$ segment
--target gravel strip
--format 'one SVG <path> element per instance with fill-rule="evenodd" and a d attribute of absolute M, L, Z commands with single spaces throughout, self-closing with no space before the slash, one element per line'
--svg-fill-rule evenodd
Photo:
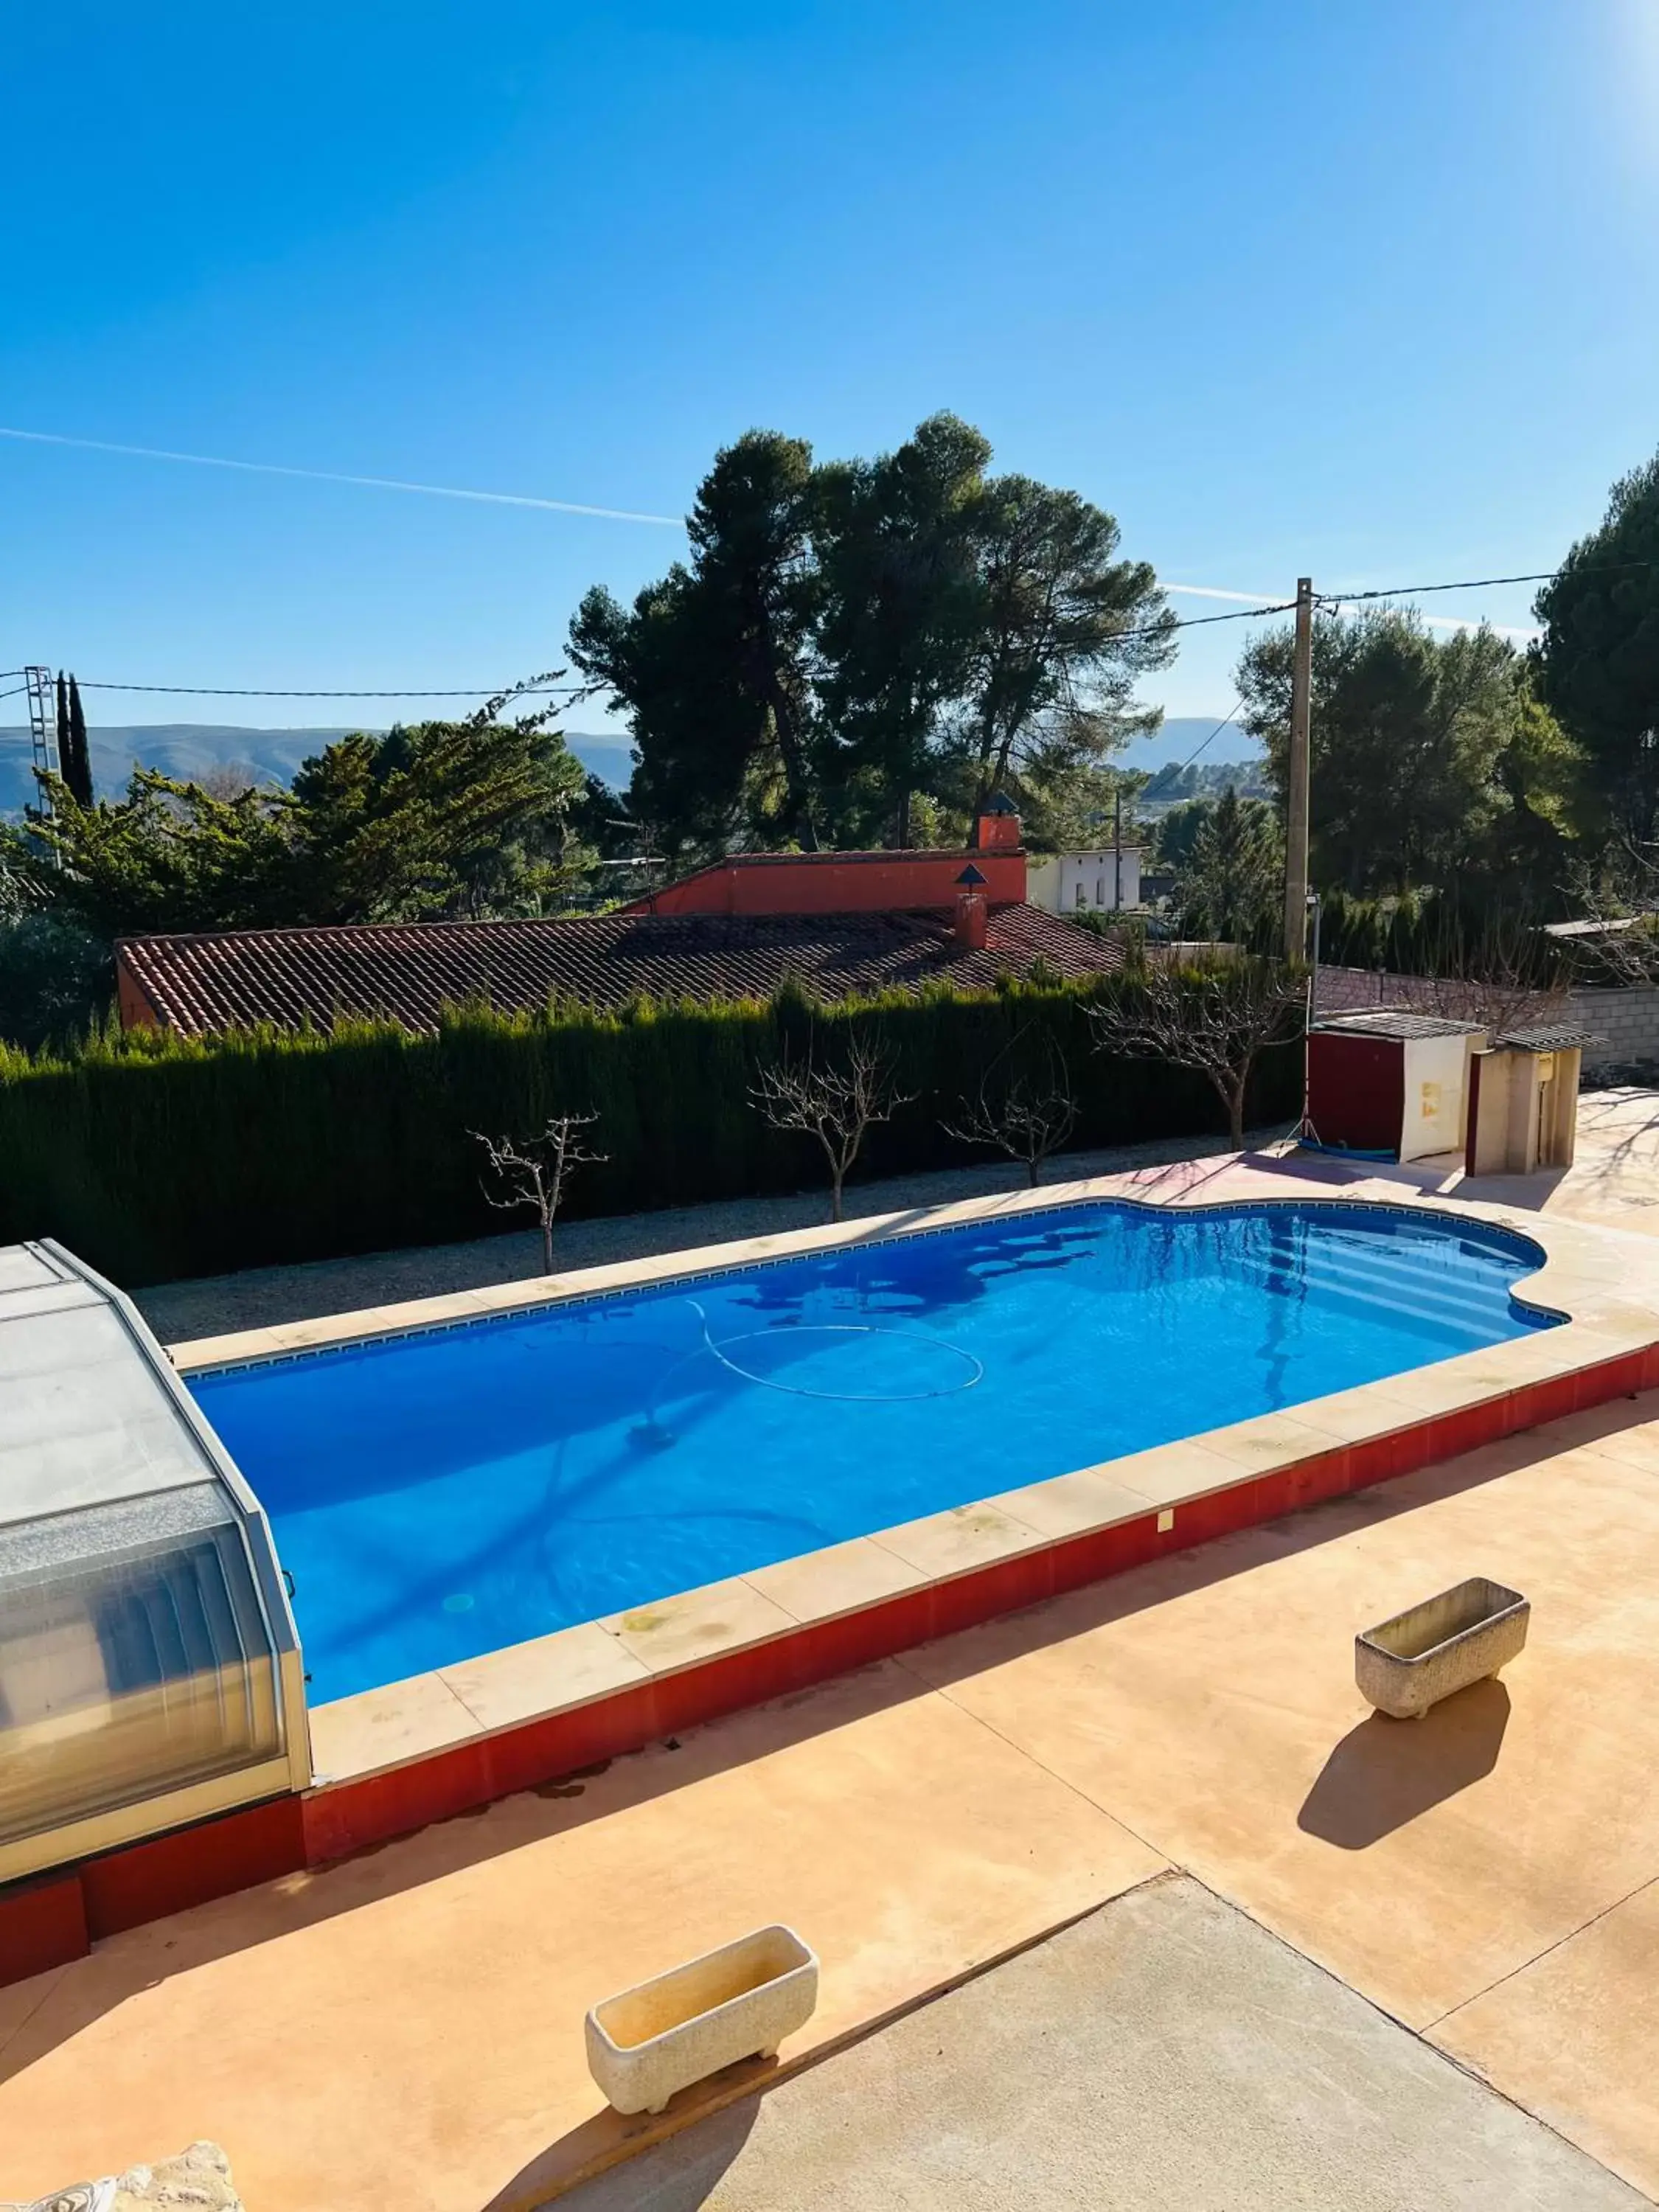
<path fill-rule="evenodd" d="M 543 1272 L 540 1234 L 533 1229 L 445 1245 L 418 1247 L 323 1261 L 262 1267 L 134 1291 L 135 1302 L 162 1342 L 177 1342 L 537 1277 Z M 662 1211 L 570 1221 L 556 1230 L 555 1261 L 560 1269 L 576 1269 L 822 1224 L 828 1217 L 827 1192 L 814 1188 L 788 1194 L 737 1199 Z M 1015 1163 L 991 1163 L 862 1182 L 845 1193 L 848 1218 L 942 1203 L 1024 1187 L 1024 1170 Z M 1224 1137 L 1204 1136 L 1062 1155 L 1049 1163 L 1046 1181 L 1059 1182 L 1222 1154 L 1229 1149 Z M 1258 1142 L 1283 1132 L 1258 1132 Z"/>

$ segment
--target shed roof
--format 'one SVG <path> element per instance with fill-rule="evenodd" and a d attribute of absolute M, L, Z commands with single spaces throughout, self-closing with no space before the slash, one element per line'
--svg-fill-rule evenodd
<path fill-rule="evenodd" d="M 1494 1048 L 1547 1053 L 1578 1048 L 1605 1042 L 1603 1038 L 1584 1030 L 1570 1025 L 1544 1026 L 1529 1029 L 1520 1029 L 1502 1034 L 1494 1040 Z"/>
<path fill-rule="evenodd" d="M 1440 1016 L 1422 1014 L 1401 1008 L 1378 1007 L 1367 1012 L 1324 1017 L 1316 1021 L 1315 1028 L 1321 1031 L 1370 1036 L 1403 1041 L 1480 1034 L 1485 1024 Z"/>

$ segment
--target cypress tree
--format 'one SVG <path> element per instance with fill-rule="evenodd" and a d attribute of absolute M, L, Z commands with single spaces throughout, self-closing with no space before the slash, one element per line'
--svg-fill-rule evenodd
<path fill-rule="evenodd" d="M 71 769 L 73 748 L 65 676 L 60 669 L 56 678 L 56 744 L 58 775 L 73 789 Z"/>
<path fill-rule="evenodd" d="M 68 684 L 68 725 L 70 744 L 70 760 L 64 766 L 64 779 L 79 805 L 88 809 L 94 805 L 94 791 L 87 727 L 77 684 L 72 674 Z M 60 708 L 60 757 L 64 725 Z M 62 679 L 60 676 L 60 699 L 62 695 Z"/>

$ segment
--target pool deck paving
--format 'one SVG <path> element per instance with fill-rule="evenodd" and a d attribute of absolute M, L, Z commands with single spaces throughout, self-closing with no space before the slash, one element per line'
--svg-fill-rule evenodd
<path fill-rule="evenodd" d="M 1463 2212 L 1480 2204 L 1529 2212 L 1638 2212 L 1645 2199 L 1187 1876 L 1170 1876 L 1141 1886 L 1077 1925 L 768 2094 L 712 2116 L 563 2200 L 574 2212 Z"/>
<path fill-rule="evenodd" d="M 1659 2194 L 1659 1393 L 1646 1393 L 1121 1574 L 373 1850 L 106 1940 L 86 1959 L 0 1992 L 0 2192 L 25 2196 L 210 2135 L 226 2145 L 250 2212 L 520 2212 L 740 2098 L 757 2143 L 849 2059 L 749 2096 L 983 1969 L 988 1993 L 1027 1967 L 994 1966 L 1083 1916 L 1177 1869 L 1278 1938 L 1400 2025 L 1377 2028 L 1376 2111 L 1396 2094 L 1393 2037 L 1444 2101 L 1468 2069 L 1638 2190 Z M 772 2067 L 750 2063 L 681 2096 L 661 2120 L 622 2120 L 604 2108 L 582 2063 L 581 2015 L 595 1999 L 769 1918 L 797 1925 L 825 1961 L 820 2010 Z M 1530 1644 L 1506 1674 L 1406 1725 L 1369 1716 L 1352 1681 L 1353 1632 L 1470 1572 L 1511 1583 L 1534 1601 Z M 1393 1198 L 1437 1182 L 1263 1158 L 1140 1169 L 1140 1194 L 1185 1202 L 1279 1191 Z M 1218 2096 L 1271 2100 L 1276 2042 L 1271 2008 L 1217 2034 L 1263 2038 L 1254 2089 L 1196 2071 L 1192 2203 L 1248 2203 L 1208 2153 Z M 1593 2171 L 1529 2197 L 1522 2148 L 1498 2142 L 1495 2121 L 1474 2138 L 1487 2162 L 1466 2195 L 1376 2197 L 1376 2203 L 1627 2202 Z M 1352 2098 L 1335 2093 L 1300 2122 L 1335 2178 Z M 1004 2062 L 1035 2106 L 1050 2092 L 1048 2057 L 1034 2027 Z M 1656 1138 L 1608 1211 L 1626 1229 L 1659 1192 Z M 1614 1237 L 1586 1279 L 1615 1318 L 1633 1243 Z M 1115 2203 L 1024 2185 L 1013 2167 L 1002 2196 L 952 2191 L 952 2203 Z M 1153 1957 L 1157 1937 L 1116 1905 L 1101 1921 Z M 915 2114 L 902 2139 L 923 2168 L 944 2155 Z M 878 2071 L 914 2021 L 851 2054 Z M 1370 2203 L 1333 2177 L 1326 2193 L 1259 2201 Z M 750 2192 L 660 2203 L 817 2203 Z M 943 2203 L 890 2191 L 847 2202 Z"/>

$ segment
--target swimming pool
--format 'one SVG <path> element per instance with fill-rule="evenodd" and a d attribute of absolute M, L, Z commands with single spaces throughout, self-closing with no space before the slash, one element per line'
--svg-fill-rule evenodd
<path fill-rule="evenodd" d="M 1095 1200 L 536 1307 L 512 1316 L 194 1375 L 188 1386 L 266 1508 L 289 1572 L 315 1703 L 337 1698 L 945 1509 L 1529 1333 L 1553 1321 L 1515 1302 L 1513 1284 L 1541 1264 L 1540 1249 L 1519 1235 L 1407 1211 L 1317 1201 L 1184 1210 Z"/>

